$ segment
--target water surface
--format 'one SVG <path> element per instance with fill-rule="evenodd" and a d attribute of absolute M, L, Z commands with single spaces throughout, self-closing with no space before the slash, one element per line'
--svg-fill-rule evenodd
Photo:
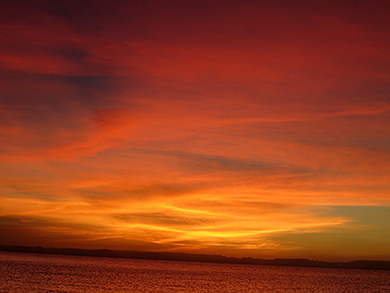
<path fill-rule="evenodd" d="M 390 271 L 337 269 L 329 268 L 310 268 L 225 264 L 148 260 L 122 259 L 95 257 L 70 256 L 20 253 L 0 252 L 0 292 L 390 292 Z"/>

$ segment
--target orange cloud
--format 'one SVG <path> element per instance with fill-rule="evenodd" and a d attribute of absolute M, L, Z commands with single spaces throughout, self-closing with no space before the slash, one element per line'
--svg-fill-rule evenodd
<path fill-rule="evenodd" d="M 330 255 L 331 246 L 316 248 L 301 240 L 316 234 L 319 240 L 330 232 L 333 240 L 342 233 L 365 240 L 357 222 L 366 220 L 359 207 L 387 207 L 389 203 L 390 148 L 388 30 L 387 3 L 375 5 L 319 2 L 313 3 L 256 3 L 251 1 L 217 3 L 211 8 L 203 3 L 178 1 L 173 5 L 132 1 L 124 3 L 78 3 L 71 1 L 64 5 L 43 1 L 43 5 L 13 3 L 0 12 L 2 21 L 0 59 L 0 228 L 8 244 L 18 244 L 18 235 L 26 235 L 22 244 L 191 251 L 223 254 L 280 256 Z M 376 256 L 373 247 L 381 247 L 379 254 L 389 257 L 381 244 L 376 246 L 370 241 L 364 255 Z M 380 224 L 373 237 L 378 242 L 387 228 Z M 360 213 L 342 214 L 342 206 L 352 206 Z"/>

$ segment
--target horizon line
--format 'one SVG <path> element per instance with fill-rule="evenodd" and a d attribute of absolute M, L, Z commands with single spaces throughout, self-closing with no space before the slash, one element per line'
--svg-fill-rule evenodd
<path fill-rule="evenodd" d="M 385 270 L 390 270 L 390 261 L 382 260 L 365 260 L 341 261 L 335 262 L 314 260 L 303 258 L 283 258 L 265 259 L 250 257 L 230 257 L 222 255 L 187 253 L 162 251 L 164 252 L 148 251 L 116 250 L 103 248 L 99 249 L 67 248 L 48 247 L 36 246 L 10 245 L 4 245 L 0 244 L 0 251 L 6 252 L 25 253 L 36 253 L 62 255 L 94 257 L 106 257 L 113 258 L 136 259 L 159 260 L 216 263 L 254 265 L 285 266 L 310 267 L 327 268 L 354 269 Z"/>

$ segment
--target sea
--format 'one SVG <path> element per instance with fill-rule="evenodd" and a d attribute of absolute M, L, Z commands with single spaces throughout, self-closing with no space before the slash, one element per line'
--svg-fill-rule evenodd
<path fill-rule="evenodd" d="M 0 252 L 0 292 L 102 292 L 390 292 L 390 271 L 323 268 L 291 267 L 230 264 L 129 259 L 79 256 Z"/>

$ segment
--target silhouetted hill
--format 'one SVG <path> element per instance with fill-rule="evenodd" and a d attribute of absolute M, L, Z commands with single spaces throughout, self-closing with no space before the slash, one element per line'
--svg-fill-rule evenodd
<path fill-rule="evenodd" d="M 220 255 L 191 254 L 183 253 L 159 252 L 135 251 L 128 251 L 101 249 L 95 250 L 68 248 L 49 248 L 37 247 L 0 245 L 0 251 L 17 252 L 35 253 L 84 256 L 103 257 L 121 258 L 142 259 L 165 260 L 222 263 L 245 264 L 259 265 L 282 266 L 314 267 L 333 268 L 361 269 L 384 270 L 390 270 L 390 261 L 382 261 L 360 260 L 348 262 L 332 262 L 316 261 L 305 259 L 260 259 L 248 257 L 241 258 L 231 257 L 227 257 Z"/>

